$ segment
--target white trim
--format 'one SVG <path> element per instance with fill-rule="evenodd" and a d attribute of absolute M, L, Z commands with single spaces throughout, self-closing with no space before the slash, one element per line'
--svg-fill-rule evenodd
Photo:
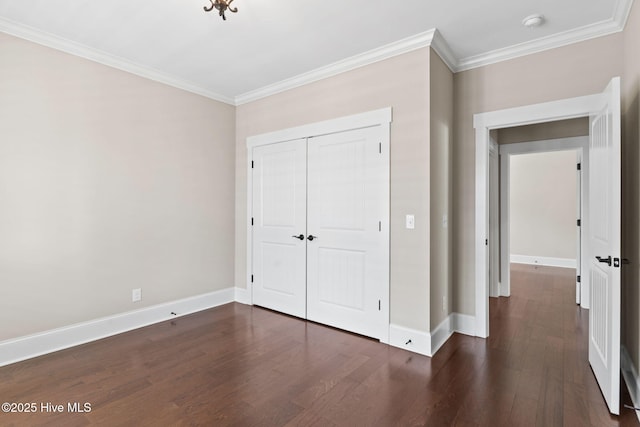
<path fill-rule="evenodd" d="M 510 268 L 510 207 L 511 179 L 510 180 L 511 171 L 510 154 L 504 149 L 499 158 L 499 185 L 500 197 L 499 204 L 500 218 L 499 223 L 500 245 L 499 249 L 500 267 L 500 289 L 499 296 L 510 297 Z"/>
<path fill-rule="evenodd" d="M 500 146 L 500 154 L 508 154 L 510 155 L 549 152 L 577 150 L 582 149 L 588 149 L 588 135 L 583 136 L 571 137 L 554 139 L 523 142 L 519 143 L 505 144 Z"/>
<path fill-rule="evenodd" d="M 180 79 L 155 69 L 137 64 L 131 61 L 60 37 L 23 24 L 16 23 L 0 16 L 0 31 L 22 39 L 26 40 L 76 56 L 148 79 L 231 105 L 235 105 L 234 99 L 205 89 L 194 83 Z"/>
<path fill-rule="evenodd" d="M 523 43 L 464 58 L 458 60 L 444 38 L 436 28 L 408 37 L 281 81 L 238 95 L 233 98 L 210 91 L 194 83 L 186 81 L 152 68 L 140 65 L 128 60 L 4 18 L 0 18 L 0 31 L 24 39 L 130 73 L 218 101 L 236 106 L 257 100 L 380 61 L 425 47 L 432 47 L 453 73 L 480 67 L 515 58 L 623 31 L 634 0 L 617 0 L 613 18 L 593 24 Z"/>
<path fill-rule="evenodd" d="M 473 125 L 476 130 L 483 128 L 490 130 L 501 128 L 518 126 L 585 117 L 591 112 L 599 111 L 603 103 L 601 94 L 589 95 L 511 108 L 482 113 L 474 114 Z"/>
<path fill-rule="evenodd" d="M 453 334 L 454 330 L 452 326 L 452 317 L 453 316 L 449 315 L 434 329 L 430 332 L 431 342 L 431 354 L 434 355 L 442 346 Z"/>
<path fill-rule="evenodd" d="M 463 58 L 458 61 L 453 71 L 458 72 L 473 69 L 532 54 L 557 48 L 623 31 L 634 0 L 618 0 L 616 4 L 616 9 L 612 18 L 603 21 L 540 38 L 530 41 Z"/>
<path fill-rule="evenodd" d="M 640 408 L 640 379 L 632 360 L 625 346 L 621 346 L 621 371 L 632 401 L 633 406 L 636 408 Z M 640 411 L 636 409 L 636 416 L 640 422 Z"/>
<path fill-rule="evenodd" d="M 235 97 L 235 105 L 241 105 L 254 101 L 327 78 L 358 68 L 422 48 L 430 46 L 438 30 L 432 29 L 368 51 L 330 64 L 273 84 L 268 85 L 252 91 L 241 94 Z M 445 42 L 441 36 L 438 45 L 445 52 L 449 52 Z"/>
<path fill-rule="evenodd" d="M 234 289 L 234 296 L 235 302 L 236 302 L 247 305 L 252 305 L 252 300 L 250 291 L 246 288 L 242 288 L 236 287 Z"/>
<path fill-rule="evenodd" d="M 395 347 L 407 350 L 416 353 L 432 357 L 431 346 L 431 335 L 430 333 L 413 329 L 393 324 L 389 324 L 389 345 Z"/>
<path fill-rule="evenodd" d="M 234 302 L 234 288 L 228 288 L 217 291 L 156 305 L 133 311 L 84 322 L 14 339 L 0 342 L 0 366 L 6 365 L 75 346 L 129 331 L 146 326 L 228 303 Z"/>
<path fill-rule="evenodd" d="M 490 130 L 494 129 L 561 120 L 588 116 L 593 112 L 599 110 L 604 101 L 601 94 L 590 95 L 483 113 L 475 114 L 473 122 L 475 130 L 476 151 L 475 166 L 475 297 L 475 310 L 477 337 L 488 337 L 489 332 L 487 247 L 485 243 L 488 231 L 488 158 L 490 134 Z"/>
<path fill-rule="evenodd" d="M 333 133 L 380 125 L 388 125 L 392 120 L 392 107 L 388 107 L 380 109 L 366 112 L 303 125 L 248 137 L 246 142 L 249 152 L 253 147 L 315 136 L 325 135 Z"/>
<path fill-rule="evenodd" d="M 394 324 L 390 324 L 389 329 L 389 345 L 395 347 L 431 357 L 443 346 L 454 333 L 458 333 L 471 336 L 476 336 L 475 316 L 472 316 L 459 313 L 451 313 L 435 328 L 430 333 L 401 326 Z"/>
<path fill-rule="evenodd" d="M 451 71 L 455 73 L 457 69 L 457 63 L 458 61 L 453 52 L 440 32 L 436 29 L 434 33 L 433 38 L 431 42 L 431 47 L 439 56 Z"/>
<path fill-rule="evenodd" d="M 452 321 L 452 327 L 455 332 L 466 335 L 472 336 L 476 336 L 476 321 L 475 316 L 458 313 L 451 313 Z"/>
<path fill-rule="evenodd" d="M 510 254 L 510 262 L 513 263 L 526 264 L 546 266 L 568 268 L 576 268 L 577 264 L 576 259 L 558 258 L 553 257 L 535 256 L 524 255 Z"/>

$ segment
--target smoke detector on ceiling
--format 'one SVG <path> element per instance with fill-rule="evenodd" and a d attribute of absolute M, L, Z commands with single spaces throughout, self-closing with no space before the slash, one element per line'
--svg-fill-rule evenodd
<path fill-rule="evenodd" d="M 544 16 L 540 14 L 535 14 L 527 16 L 523 19 L 522 23 L 525 27 L 530 28 L 535 28 L 541 26 L 544 22 Z"/>

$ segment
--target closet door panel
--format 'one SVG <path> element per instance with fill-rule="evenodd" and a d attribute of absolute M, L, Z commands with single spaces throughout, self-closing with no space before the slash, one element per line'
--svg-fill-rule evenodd
<path fill-rule="evenodd" d="M 369 128 L 310 138 L 308 144 L 308 234 L 314 237 L 307 240 L 307 315 L 308 319 L 373 337 L 379 337 L 379 327 L 385 321 L 381 317 L 379 301 L 382 287 L 381 282 L 380 266 L 385 263 L 380 226 L 381 216 L 380 186 L 383 179 L 381 175 L 384 158 L 379 149 L 379 128 Z"/>
<path fill-rule="evenodd" d="M 297 238 L 306 234 L 306 139 L 257 147 L 253 149 L 253 223 L 253 303 L 258 305 L 303 318 L 306 316 L 306 240 Z"/>

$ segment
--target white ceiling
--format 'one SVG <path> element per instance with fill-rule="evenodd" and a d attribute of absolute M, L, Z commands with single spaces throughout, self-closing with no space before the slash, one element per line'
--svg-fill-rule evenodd
<path fill-rule="evenodd" d="M 618 31 L 623 28 L 633 0 L 409 0 L 399 1 L 379 0 L 234 0 L 233 5 L 240 10 L 237 14 L 229 13 L 225 22 L 215 12 L 205 13 L 203 8 L 210 0 L 166 0 L 151 2 L 124 0 L 0 0 L 0 31 L 38 42 L 226 102 L 237 104 L 331 74 L 407 50 L 435 43 L 433 29 L 438 29 L 436 48 L 454 72 L 544 49 Z M 522 18 L 535 13 L 544 14 L 546 23 L 538 29 L 527 29 L 522 24 Z"/>

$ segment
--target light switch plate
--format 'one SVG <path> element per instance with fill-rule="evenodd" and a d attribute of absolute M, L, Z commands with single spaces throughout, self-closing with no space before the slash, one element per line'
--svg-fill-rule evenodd
<path fill-rule="evenodd" d="M 415 227 L 415 216 L 410 214 L 406 215 L 406 228 L 409 229 L 414 229 Z"/>

